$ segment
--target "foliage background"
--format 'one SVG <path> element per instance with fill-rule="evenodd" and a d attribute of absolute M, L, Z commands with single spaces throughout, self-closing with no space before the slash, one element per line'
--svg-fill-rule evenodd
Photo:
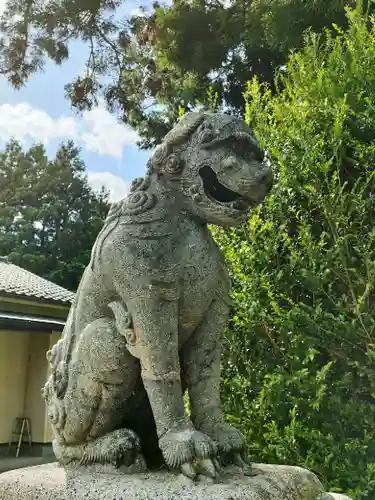
<path fill-rule="evenodd" d="M 45 148 L 38 143 L 25 151 L 18 141 L 11 141 L 0 155 L 0 255 L 9 257 L 11 262 L 69 289 L 75 291 L 84 270 L 90 259 L 91 249 L 108 211 L 108 192 L 94 192 L 88 183 L 84 164 L 81 158 L 79 149 L 71 142 L 61 145 L 53 159 L 48 159 Z"/>
<path fill-rule="evenodd" d="M 212 229 L 230 265 L 233 282 L 234 312 L 227 331 L 223 365 L 223 392 L 227 418 L 243 429 L 250 446 L 252 460 L 302 465 L 317 473 L 330 491 L 345 492 L 360 500 L 375 498 L 375 244 L 374 212 L 375 116 L 375 38 L 374 19 L 361 15 L 359 11 L 348 11 L 349 28 L 345 33 L 336 26 L 336 33 L 325 32 L 322 37 L 312 33 L 307 35 L 304 49 L 290 57 L 286 71 L 279 74 L 276 83 L 280 90 L 273 94 L 254 78 L 245 91 L 246 117 L 265 147 L 276 172 L 276 184 L 273 193 L 242 227 L 231 230 Z"/>
<path fill-rule="evenodd" d="M 345 13 L 344 5 L 355 5 L 355 1 L 252 0 L 235 0 L 227 8 L 218 0 L 175 1 L 169 8 L 155 3 L 150 13 L 117 23 L 112 19 L 122 0 L 67 0 L 47 2 L 9 0 L 0 24 L 0 70 L 17 89 L 50 58 L 58 64 L 69 58 L 70 42 L 81 38 L 90 46 L 86 75 L 67 85 L 67 94 L 76 109 L 88 109 L 100 95 L 121 118 L 139 131 L 144 147 L 154 146 L 171 126 L 182 108 L 189 109 L 201 101 L 242 116 L 245 102 L 245 115 L 265 147 L 275 168 L 277 182 L 272 194 L 241 228 L 230 230 L 211 229 L 228 260 L 232 274 L 235 305 L 227 333 L 223 361 L 223 394 L 227 418 L 245 432 L 254 461 L 297 464 L 314 470 L 330 490 L 346 492 L 358 500 L 375 499 L 375 332 L 374 328 L 375 286 L 374 174 L 375 146 L 375 32 L 373 19 L 361 14 L 368 5 L 358 1 L 358 10 Z M 25 152 L 14 142 L 0 156 L 0 254 L 8 254 L 14 262 L 74 290 L 107 210 L 106 195 L 93 196 L 83 175 L 84 167 L 73 144 L 65 145 L 51 162 L 40 145 Z M 274 82 L 274 70 L 286 61 L 290 48 L 299 48 L 303 40 L 304 49 L 289 57 L 286 68 Z M 317 31 L 336 22 L 335 30 L 303 37 L 304 29 L 311 25 Z M 195 44 L 191 44 L 191 27 L 195 27 Z M 210 95 L 205 99 L 206 88 L 211 85 Z M 109 74 L 111 82 L 100 80 Z M 243 84 L 250 79 L 245 94 Z"/>
<path fill-rule="evenodd" d="M 319 32 L 335 23 L 344 29 L 347 25 L 344 6 L 355 6 L 357 0 L 175 0 L 171 2 L 145 1 L 146 7 L 130 16 L 122 13 L 128 4 L 128 0 L 53 0 L 46 2 L 39 0 L 6 0 L 4 13 L 0 17 L 0 74 L 4 74 L 14 88 L 21 88 L 34 73 L 42 70 L 47 60 L 62 64 L 71 57 L 73 42 L 80 41 L 82 49 L 87 55 L 86 69 L 66 85 L 67 96 L 75 110 L 89 109 L 101 98 L 120 119 L 135 128 L 141 137 L 140 144 L 144 148 L 154 147 L 176 122 L 179 105 L 191 110 L 202 99 L 209 85 L 217 92 L 220 105 L 230 108 L 231 112 L 241 115 L 244 107 L 243 89 L 246 82 L 256 76 L 263 82 L 273 83 L 275 69 L 286 62 L 290 50 L 302 47 L 304 31 L 310 27 Z M 369 0 L 363 0 L 365 9 Z"/>

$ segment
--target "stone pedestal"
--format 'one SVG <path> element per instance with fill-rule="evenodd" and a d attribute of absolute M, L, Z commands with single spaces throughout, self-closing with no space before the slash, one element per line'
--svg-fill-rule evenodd
<path fill-rule="evenodd" d="M 7 500 L 202 500 L 350 500 L 349 497 L 325 493 L 321 484 L 315 475 L 306 470 L 296 467 L 265 465 L 253 465 L 257 475 L 253 477 L 245 477 L 234 469 L 226 469 L 216 484 L 205 482 L 194 483 L 183 476 L 164 471 L 132 475 L 101 473 L 83 468 L 67 470 L 60 467 L 56 464 L 50 464 L 7 472 L 0 475 L 0 500 Z"/>

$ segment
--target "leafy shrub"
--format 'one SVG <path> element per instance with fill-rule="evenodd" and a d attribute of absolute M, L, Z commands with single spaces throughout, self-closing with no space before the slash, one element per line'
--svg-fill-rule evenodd
<path fill-rule="evenodd" d="M 358 9 L 347 12 L 350 25 L 347 31 L 326 32 L 323 37 L 309 32 L 303 50 L 292 55 L 285 70 L 277 78 L 278 92 L 272 94 L 255 80 L 249 84 L 246 93 L 246 118 L 264 144 L 276 173 L 276 184 L 272 194 L 262 206 L 254 211 L 248 223 L 236 229 L 226 230 L 213 229 L 215 238 L 225 254 L 231 269 L 235 307 L 227 332 L 223 364 L 223 397 L 228 420 L 241 427 L 247 437 L 252 460 L 299 465 L 313 470 L 331 491 L 345 492 L 360 500 L 375 498 L 375 214 L 375 35 L 374 20 L 362 15 Z"/>

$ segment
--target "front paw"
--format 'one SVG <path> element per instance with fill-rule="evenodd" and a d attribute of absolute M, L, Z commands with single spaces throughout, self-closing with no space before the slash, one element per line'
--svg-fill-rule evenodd
<path fill-rule="evenodd" d="M 178 469 L 186 476 L 193 479 L 200 475 L 215 478 L 220 467 L 216 459 L 217 449 L 215 443 L 205 434 L 196 430 L 192 427 L 184 427 L 179 429 L 174 429 L 166 433 L 159 441 L 159 445 L 166 463 L 171 469 Z"/>
<path fill-rule="evenodd" d="M 206 422 L 199 427 L 199 429 L 210 437 L 214 442 L 217 447 L 219 459 L 223 467 L 230 465 L 235 465 L 241 468 L 244 474 L 249 476 L 254 475 L 246 453 L 246 444 L 243 434 L 236 428 L 224 422 Z"/>

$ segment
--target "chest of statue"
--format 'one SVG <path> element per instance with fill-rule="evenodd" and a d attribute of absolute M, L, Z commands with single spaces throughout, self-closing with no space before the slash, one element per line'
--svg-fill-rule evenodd
<path fill-rule="evenodd" d="M 180 301 L 179 306 L 180 316 L 180 320 L 182 328 L 188 330 L 197 326 L 217 295 L 229 295 L 230 289 L 230 285 L 229 278 L 224 259 L 219 249 L 215 243 L 210 233 L 206 227 L 185 227 L 184 236 L 183 240 L 184 244 L 180 249 L 180 257 L 181 257 L 179 269 L 180 279 Z"/>
<path fill-rule="evenodd" d="M 112 247 L 117 248 L 121 254 L 122 269 L 128 270 L 124 276 L 124 289 L 128 290 L 129 295 L 144 293 L 145 289 L 160 290 L 161 296 L 166 293 L 169 297 L 176 298 L 179 303 L 179 313 L 182 323 L 193 324 L 200 321 L 210 305 L 216 294 L 229 295 L 230 283 L 224 259 L 207 226 L 186 217 L 176 217 L 171 220 L 163 220 L 149 228 L 144 228 L 140 226 L 126 226 L 124 232 L 120 227 L 120 239 L 111 243 Z"/>

